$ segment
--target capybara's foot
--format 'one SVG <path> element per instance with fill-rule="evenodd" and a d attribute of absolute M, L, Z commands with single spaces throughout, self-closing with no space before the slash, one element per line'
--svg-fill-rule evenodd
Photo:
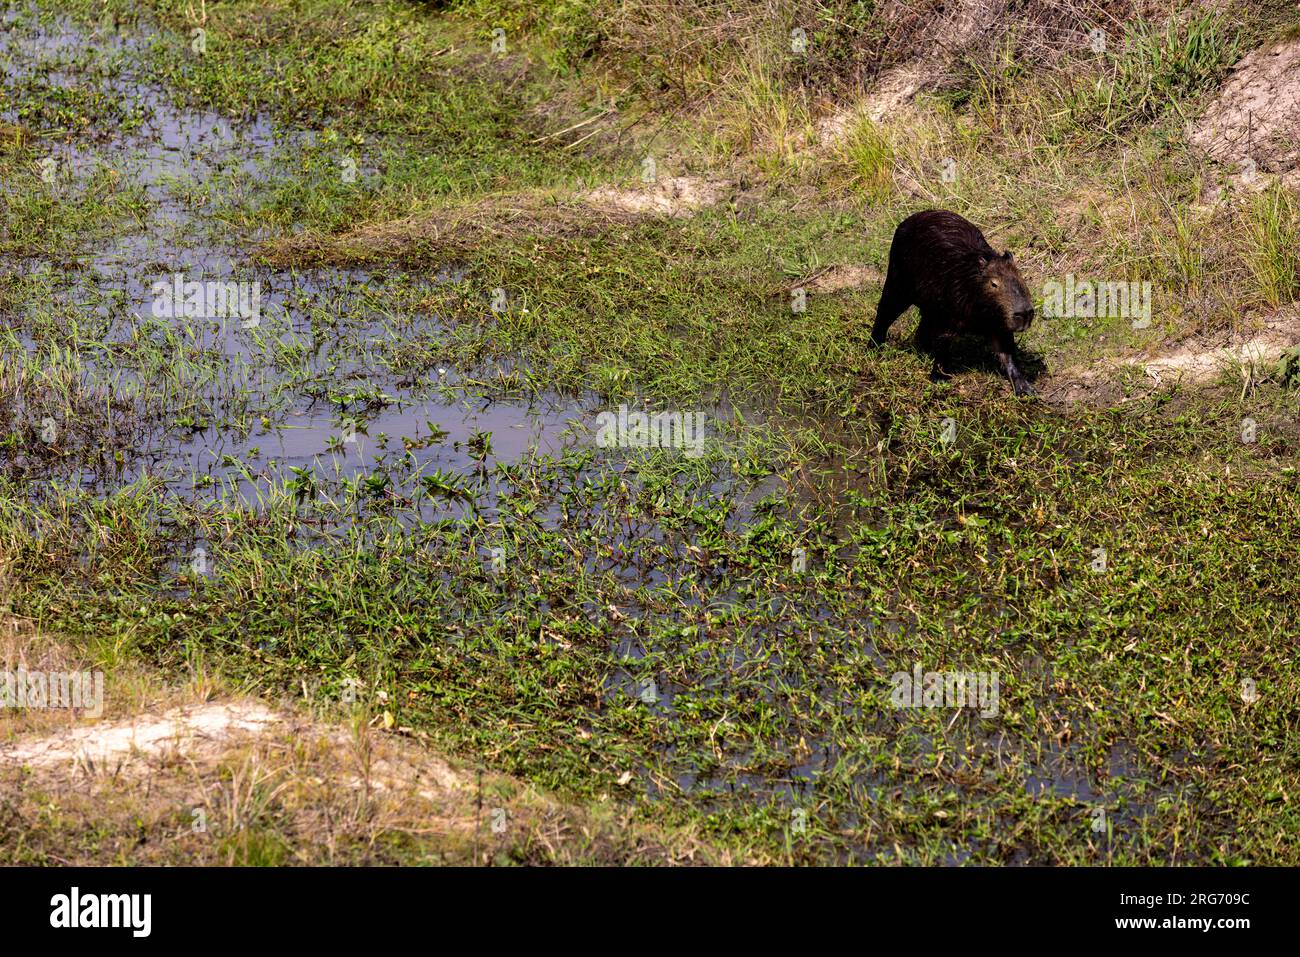
<path fill-rule="evenodd" d="M 1038 390 L 1027 380 L 1022 377 L 1018 377 L 1012 380 L 1012 388 L 1016 396 L 1036 397 L 1039 395 Z"/>

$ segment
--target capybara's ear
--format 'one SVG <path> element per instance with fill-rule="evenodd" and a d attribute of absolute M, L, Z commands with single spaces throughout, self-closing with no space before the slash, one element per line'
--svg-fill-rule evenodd
<path fill-rule="evenodd" d="M 1010 261 L 1013 257 L 1011 250 L 1005 250 L 1003 254 L 1003 258 Z"/>

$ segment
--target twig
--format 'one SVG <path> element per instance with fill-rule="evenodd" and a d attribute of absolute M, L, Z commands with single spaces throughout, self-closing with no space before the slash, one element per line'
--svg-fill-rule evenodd
<path fill-rule="evenodd" d="M 616 111 L 612 108 L 605 111 L 562 130 L 544 135 L 531 140 L 530 143 L 535 144 L 560 136 L 566 133 L 574 131 Z"/>

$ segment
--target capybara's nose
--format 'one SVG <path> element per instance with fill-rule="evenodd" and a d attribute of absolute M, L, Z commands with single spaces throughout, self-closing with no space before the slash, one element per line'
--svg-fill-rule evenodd
<path fill-rule="evenodd" d="M 1016 324 L 1021 329 L 1027 328 L 1033 320 L 1035 313 L 1034 308 L 1029 308 L 1015 313 Z"/>

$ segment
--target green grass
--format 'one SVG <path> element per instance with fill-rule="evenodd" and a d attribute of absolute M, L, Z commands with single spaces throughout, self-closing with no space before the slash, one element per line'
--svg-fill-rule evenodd
<path fill-rule="evenodd" d="M 841 147 L 841 152 L 850 172 L 852 186 L 869 200 L 883 200 L 892 193 L 895 158 L 893 147 L 886 133 L 876 123 L 864 118 L 851 128 Z"/>
<path fill-rule="evenodd" d="M 1155 120 L 1170 111 L 1182 112 L 1182 105 L 1213 86 L 1237 59 L 1241 49 L 1237 28 L 1220 12 L 1206 11 L 1159 23 L 1140 20 L 1129 26 L 1118 49 L 1105 51 L 1103 74 L 1094 86 L 1078 91 L 1069 101 L 1075 122 L 1082 126 L 1094 126 L 1105 136 L 1119 135 L 1136 122 Z"/>
<path fill-rule="evenodd" d="M 502 476 L 507 490 L 497 506 L 455 522 L 400 528 L 394 514 L 370 514 L 358 503 L 311 504 L 277 493 L 257 507 L 174 513 L 143 489 L 96 505 L 94 526 L 78 528 L 87 504 L 65 496 L 41 511 L 15 505 L 3 520 L 13 610 L 61 633 L 106 635 L 176 669 L 198 654 L 249 687 L 272 693 L 308 685 L 321 700 L 338 700 L 349 675 L 396 700 L 398 721 L 430 729 L 455 752 L 495 754 L 497 767 L 576 795 L 661 793 L 642 808 L 653 820 L 702 822 L 719 841 L 743 837 L 800 861 L 874 859 L 938 862 L 959 851 L 981 861 L 1168 862 L 1173 844 L 1190 860 L 1280 862 L 1296 851 L 1284 797 L 1291 774 L 1287 722 L 1297 688 L 1288 638 L 1297 625 L 1286 529 L 1296 525 L 1297 477 L 1282 440 L 1265 427 L 1254 446 L 1239 441 L 1240 412 L 1230 406 L 1180 415 L 1046 415 L 1025 411 L 999 396 L 975 404 L 939 403 L 930 414 L 891 424 L 881 453 L 832 449 L 854 460 L 854 479 L 830 505 L 803 496 L 795 475 L 824 468 L 825 458 L 762 449 L 710 455 L 699 468 L 656 458 L 637 466 L 632 487 L 582 457 L 526 464 Z M 994 719 L 892 710 L 886 675 L 919 663 L 930 669 L 992 670 L 1002 676 L 1001 713 Z M 216 577 L 177 599 L 168 560 L 186 553 L 167 528 L 212 540 Z M 349 538 L 325 548 L 291 545 L 320 511 L 364 516 Z M 774 470 L 794 483 L 766 497 L 747 521 L 734 521 L 755 475 Z M 846 425 L 866 431 L 903 396 L 877 386 Z M 650 708 L 609 683 L 652 680 L 673 695 L 671 711 Z M 1026 793 L 1052 776 L 1093 781 L 1089 796 Z M 787 848 L 790 786 L 811 815 L 812 830 Z M 1093 808 L 1105 805 L 1117 820 L 1104 842 L 1087 830 Z M 937 441 L 941 415 L 958 419 L 955 449 Z M 484 557 L 493 546 L 506 549 L 503 573 L 489 573 Z M 815 781 L 795 769 L 821 754 L 826 762 Z M 807 574 L 791 572 L 794 547 L 810 554 Z M 1096 546 L 1108 550 L 1107 573 L 1089 571 Z M 1248 708 L 1239 695 L 1248 677 L 1262 696 Z M 673 782 L 695 779 L 714 785 L 682 793 Z M 1222 820 L 1251 823 L 1225 834 Z"/>
<path fill-rule="evenodd" d="M 1248 244 L 1246 253 L 1250 268 L 1266 305 L 1276 307 L 1300 298 L 1300 214 L 1293 194 L 1275 183 L 1254 200 L 1248 223 Z"/>

